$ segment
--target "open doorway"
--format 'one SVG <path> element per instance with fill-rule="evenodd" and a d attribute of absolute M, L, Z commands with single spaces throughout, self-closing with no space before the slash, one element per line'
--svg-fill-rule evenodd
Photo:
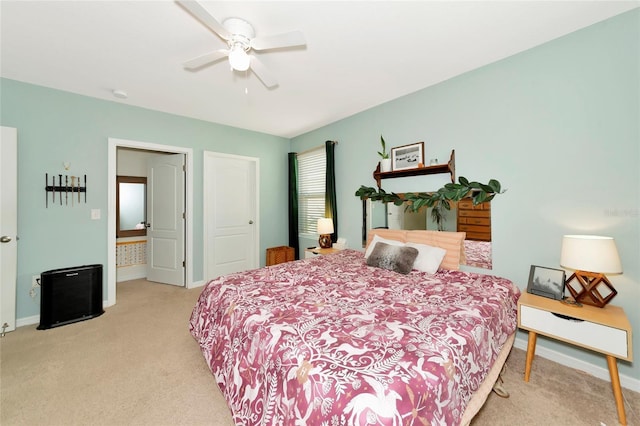
<path fill-rule="evenodd" d="M 116 206 L 116 282 L 145 278 L 153 282 L 181 286 L 185 286 L 184 245 L 185 230 L 183 213 L 185 209 L 184 203 L 185 175 L 184 160 L 185 154 L 161 152 L 119 147 L 117 151 Z"/>
<path fill-rule="evenodd" d="M 134 152 L 144 157 L 148 156 L 168 158 L 173 157 L 183 158 L 186 171 L 184 175 L 183 194 L 185 215 L 184 220 L 184 238 L 179 242 L 181 250 L 184 254 L 184 286 L 190 289 L 193 279 L 193 272 L 192 268 L 193 262 L 191 251 L 193 230 L 192 223 L 193 187 L 192 163 L 193 165 L 192 149 L 188 148 L 163 145 L 127 140 L 109 138 L 108 167 L 108 202 L 108 247 L 107 288 L 107 307 L 116 303 L 116 284 L 117 280 L 116 249 L 116 195 L 117 191 L 116 180 L 118 173 L 118 151 Z M 172 156 L 166 154 L 179 154 Z"/>

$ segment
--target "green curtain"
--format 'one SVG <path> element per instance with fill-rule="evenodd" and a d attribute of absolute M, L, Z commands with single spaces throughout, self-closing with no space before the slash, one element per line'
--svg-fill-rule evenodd
<path fill-rule="evenodd" d="M 334 231 L 331 237 L 333 243 L 337 242 L 338 234 L 338 224 L 337 203 L 336 190 L 335 167 L 335 145 L 338 143 L 334 141 L 326 141 L 325 145 L 326 153 L 326 160 L 325 209 L 325 217 L 333 219 Z"/>
<path fill-rule="evenodd" d="M 299 259 L 298 219 L 298 186 L 297 182 L 298 178 L 298 170 L 297 153 L 293 152 L 288 153 L 288 194 L 289 192 L 288 201 L 289 229 L 289 247 L 293 247 L 295 251 L 295 259 Z"/>

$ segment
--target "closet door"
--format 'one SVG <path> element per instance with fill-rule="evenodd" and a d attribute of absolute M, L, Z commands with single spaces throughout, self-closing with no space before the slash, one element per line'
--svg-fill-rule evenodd
<path fill-rule="evenodd" d="M 15 330 L 16 312 L 17 236 L 17 132 L 15 128 L 2 127 L 0 139 L 0 185 L 2 189 L 0 197 L 0 270 L 0 331 L 3 332 Z"/>
<path fill-rule="evenodd" d="M 205 239 L 204 244 L 205 282 L 219 276 L 259 267 L 259 252 L 258 193 L 258 159 L 254 158 L 209 152 L 205 152 L 204 173 L 204 223 Z"/>

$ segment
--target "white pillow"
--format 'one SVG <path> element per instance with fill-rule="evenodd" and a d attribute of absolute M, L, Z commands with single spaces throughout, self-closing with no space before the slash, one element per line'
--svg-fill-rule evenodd
<path fill-rule="evenodd" d="M 427 245 L 409 242 L 405 244 L 408 247 L 412 247 L 418 249 L 418 255 L 414 261 L 413 268 L 422 272 L 433 274 L 437 271 L 446 253 L 444 249 Z"/>
<path fill-rule="evenodd" d="M 383 242 L 390 245 L 397 246 L 404 246 L 404 243 L 399 241 L 387 239 L 377 236 L 379 235 L 374 235 L 374 236 L 371 242 L 367 248 L 365 252 L 365 257 L 367 260 L 373 250 L 377 242 Z"/>

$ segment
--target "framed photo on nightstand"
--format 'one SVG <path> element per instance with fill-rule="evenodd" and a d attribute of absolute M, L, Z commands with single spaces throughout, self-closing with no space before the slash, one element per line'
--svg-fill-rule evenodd
<path fill-rule="evenodd" d="M 527 288 L 527 292 L 533 294 L 557 300 L 564 300 L 565 280 L 565 271 L 561 269 L 554 269 L 535 265 L 531 265 L 528 284 Z"/>

